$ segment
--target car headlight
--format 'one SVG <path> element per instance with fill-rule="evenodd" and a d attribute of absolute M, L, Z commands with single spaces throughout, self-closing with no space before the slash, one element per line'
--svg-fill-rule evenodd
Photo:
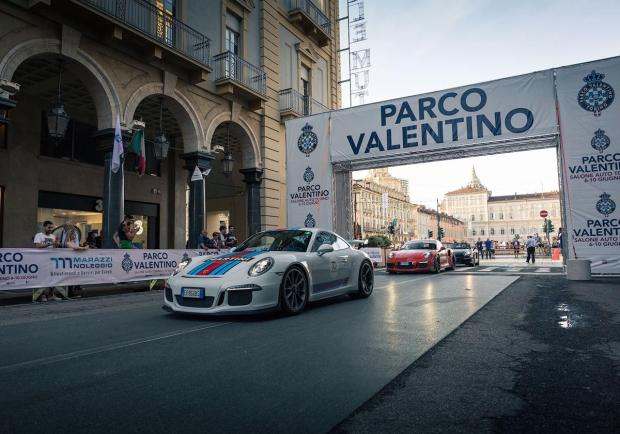
<path fill-rule="evenodd" d="M 466 251 L 464 254 L 465 257 L 471 256 L 471 252 L 470 251 Z"/>
<path fill-rule="evenodd" d="M 263 274 L 273 267 L 274 261 L 272 257 L 267 257 L 262 259 L 257 262 L 250 268 L 248 272 L 249 276 L 254 277 L 259 276 Z"/>
<path fill-rule="evenodd" d="M 425 254 L 424 252 L 423 258 L 426 259 L 430 258 L 432 255 L 432 253 L 430 252 L 426 252 Z"/>
<path fill-rule="evenodd" d="M 191 263 L 191 259 L 187 259 L 180 262 L 179 262 L 172 275 L 174 276 L 178 274 L 184 269 Z"/>

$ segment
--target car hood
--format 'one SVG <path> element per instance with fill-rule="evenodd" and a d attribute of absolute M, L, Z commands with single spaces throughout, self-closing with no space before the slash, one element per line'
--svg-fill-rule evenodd
<path fill-rule="evenodd" d="M 436 251 L 432 250 L 426 249 L 423 249 L 419 250 L 407 250 L 397 251 L 393 252 L 394 254 L 392 258 L 398 260 L 398 259 L 417 258 L 423 259 L 424 254 L 430 252 L 432 253 Z"/>
<path fill-rule="evenodd" d="M 471 249 L 464 248 L 462 249 L 453 249 L 455 248 L 451 249 L 453 253 L 458 254 L 462 254 L 469 253 L 473 250 Z"/>
<path fill-rule="evenodd" d="M 262 250 L 247 250 L 240 252 L 233 252 L 212 257 L 196 257 L 192 258 L 191 263 L 182 271 L 181 275 L 185 277 L 223 277 L 232 272 L 241 272 L 246 271 L 257 261 L 266 256 L 276 256 L 284 252 L 274 252 Z"/>

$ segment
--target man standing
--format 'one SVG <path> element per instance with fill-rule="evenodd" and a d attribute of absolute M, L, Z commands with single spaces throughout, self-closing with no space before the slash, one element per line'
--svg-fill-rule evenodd
<path fill-rule="evenodd" d="M 491 251 L 492 243 L 489 237 L 485 242 L 485 249 L 486 259 L 490 259 L 491 257 Z"/>
<path fill-rule="evenodd" d="M 532 263 L 533 265 L 535 262 L 535 252 L 537 244 L 537 242 L 536 238 L 531 236 L 532 235 L 528 235 L 526 243 L 527 257 L 526 262 L 529 263 L 531 257 Z"/>
<path fill-rule="evenodd" d="M 476 249 L 477 249 L 479 254 L 479 258 L 483 258 L 483 243 L 480 238 L 479 238 L 477 242 L 476 243 Z"/>
<path fill-rule="evenodd" d="M 35 248 L 54 248 L 59 246 L 59 243 L 54 234 L 52 233 L 54 228 L 53 222 L 49 221 L 44 221 L 42 227 L 42 231 L 36 234 L 33 241 Z M 61 293 L 64 288 L 57 288 L 51 287 L 49 288 L 37 288 L 33 290 L 33 302 L 47 302 L 48 300 L 61 300 L 61 298 L 56 297 L 55 290 L 59 291 L 62 296 L 66 297 L 66 294 Z"/>

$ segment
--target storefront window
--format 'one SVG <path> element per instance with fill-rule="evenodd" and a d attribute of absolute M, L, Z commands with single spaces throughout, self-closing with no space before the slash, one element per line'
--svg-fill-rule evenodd
<path fill-rule="evenodd" d="M 8 125 L 3 123 L 0 123 L 0 148 L 5 148 L 7 147 L 8 137 Z"/>
<path fill-rule="evenodd" d="M 41 133 L 41 146 L 40 151 L 41 155 L 51 157 L 64 159 L 102 166 L 104 163 L 104 153 L 98 150 L 93 135 L 96 131 L 96 127 L 72 119 L 69 123 L 65 136 L 61 139 L 56 139 L 49 136 L 47 124 L 47 115 L 43 112 L 41 122 L 42 122 Z"/>
<path fill-rule="evenodd" d="M 3 245 L 2 243 L 3 229 L 3 221 L 4 201 L 4 187 L 0 185 L 0 247 L 4 246 Z"/>

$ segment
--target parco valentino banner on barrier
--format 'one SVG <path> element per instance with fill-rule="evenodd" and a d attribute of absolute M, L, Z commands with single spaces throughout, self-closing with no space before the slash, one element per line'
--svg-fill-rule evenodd
<path fill-rule="evenodd" d="M 465 146 L 555 134 L 557 132 L 552 70 L 547 70 L 483 83 L 361 106 L 331 113 L 331 152 L 332 162 L 351 161 L 366 159 L 374 159 L 426 152 L 448 151 Z"/>
<path fill-rule="evenodd" d="M 593 273 L 620 273 L 620 174 L 620 103 L 616 94 L 620 87 L 620 57 L 557 69 L 557 88 L 563 163 L 563 179 L 566 201 L 567 218 L 565 236 L 568 240 L 569 257 L 573 259 L 591 259 Z"/>
<path fill-rule="evenodd" d="M 215 250 L 98 250 L 77 251 L 70 249 L 11 249 L 1 248 L 0 253 L 0 290 L 73 285 L 110 284 L 168 278 L 181 260 L 196 256 L 209 256 L 226 253 L 229 249 Z"/>
<path fill-rule="evenodd" d="M 319 227 L 330 230 L 333 226 L 333 177 L 329 151 L 329 113 L 306 118 L 291 120 L 286 123 L 287 139 L 287 195 L 288 227 Z"/>

